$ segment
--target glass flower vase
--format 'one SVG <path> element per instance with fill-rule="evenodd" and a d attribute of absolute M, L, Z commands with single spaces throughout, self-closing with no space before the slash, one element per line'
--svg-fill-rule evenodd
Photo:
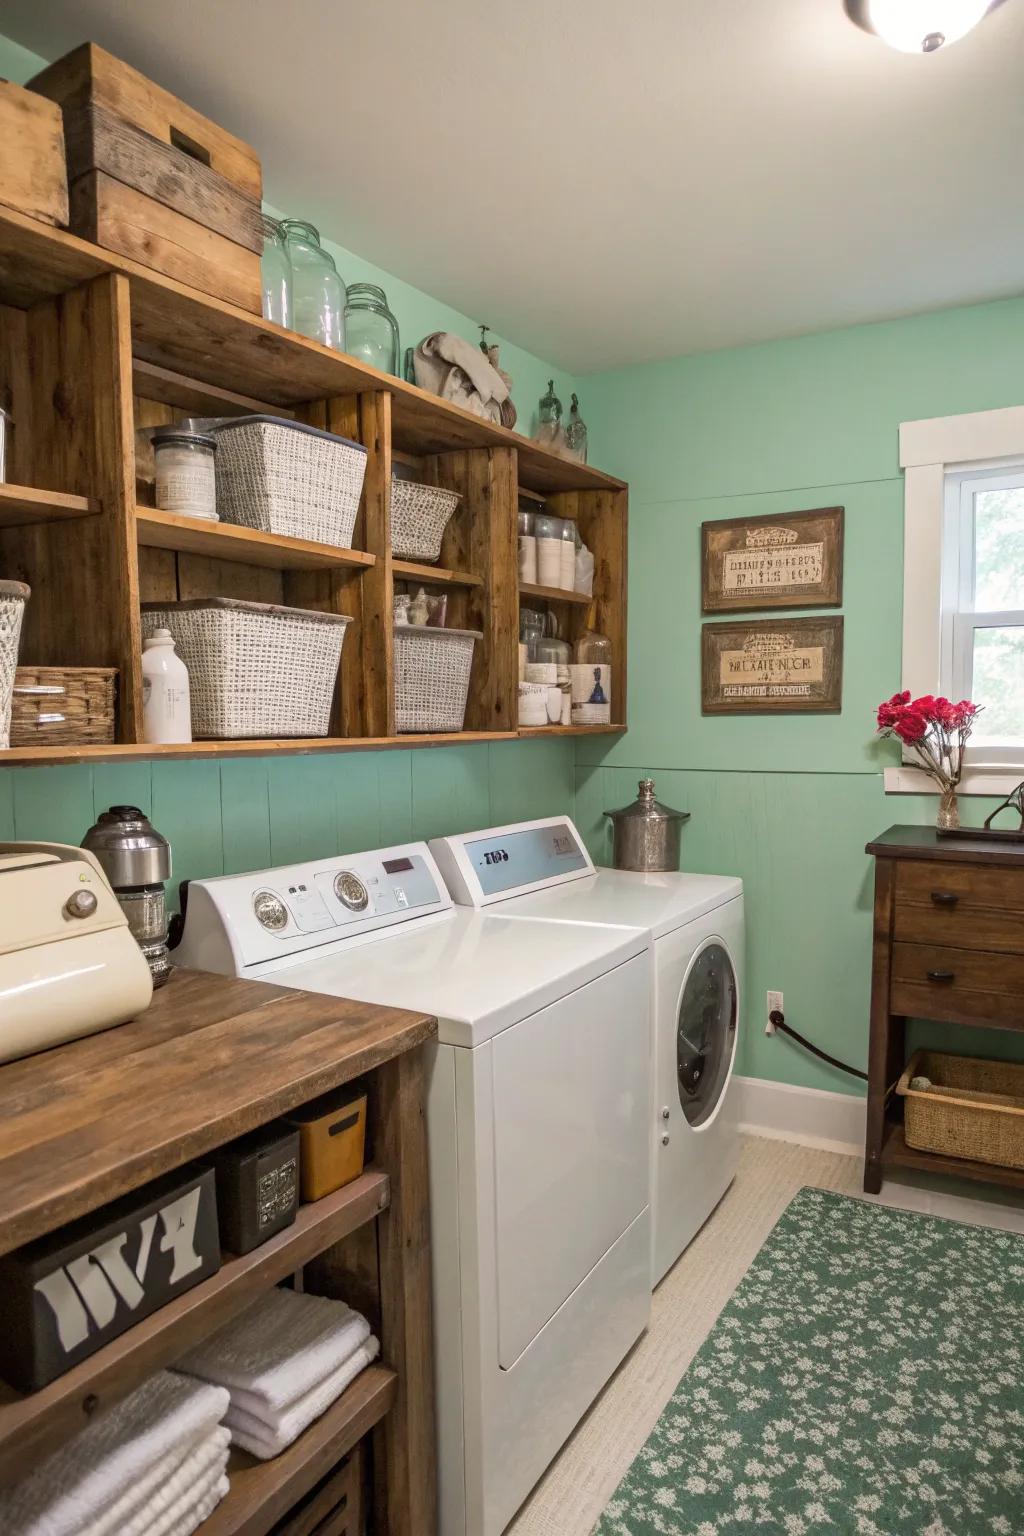
<path fill-rule="evenodd" d="M 941 787 L 936 823 L 937 830 L 942 831 L 957 830 L 960 826 L 960 817 L 956 786 L 952 785 Z"/>

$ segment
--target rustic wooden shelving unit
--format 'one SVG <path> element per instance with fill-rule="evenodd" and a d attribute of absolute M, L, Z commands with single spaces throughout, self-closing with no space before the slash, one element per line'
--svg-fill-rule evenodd
<path fill-rule="evenodd" d="M 30 665 L 117 666 L 120 676 L 117 743 L 112 747 L 15 748 L 1 754 L 2 764 L 413 747 L 550 735 L 595 734 L 595 727 L 516 731 L 518 598 L 550 605 L 569 640 L 589 624 L 609 634 L 614 649 L 613 723 L 604 733 L 626 728 L 626 485 L 594 468 L 567 463 L 526 439 L 370 367 L 35 220 L 0 209 L 0 399 L 12 408 L 16 424 L 11 484 L 0 487 L 0 577 L 25 580 L 34 589 L 23 628 L 21 659 Z M 279 602 L 351 615 L 328 738 L 203 743 L 166 750 L 142 742 L 140 603 L 215 595 Z M 290 416 L 358 440 L 368 449 L 367 473 L 352 551 L 215 524 L 207 526 L 156 511 L 136 473 L 135 431 L 189 414 L 239 414 L 254 411 Z M 396 582 L 446 591 L 449 626 L 479 630 L 464 732 L 400 736 L 395 731 L 391 613 Z M 596 562 L 593 600 L 541 588 L 518 589 L 516 516 L 520 495 L 576 520 Z M 447 530 L 437 568 L 392 558 L 390 546 L 391 463 L 409 465 L 422 479 L 461 491 L 463 500 Z"/>
<path fill-rule="evenodd" d="M 230 1492 L 201 1528 L 201 1536 L 264 1536 L 363 1437 L 373 1431 L 376 1516 L 390 1536 L 436 1536 L 429 1235 L 425 1182 L 425 1044 L 437 1031 L 428 1016 L 179 969 L 143 1016 L 125 1025 L 0 1067 L 0 1176 L 7 1197 L 0 1213 L 0 1254 L 19 1247 L 185 1163 L 208 1156 L 234 1138 L 354 1077 L 369 1076 L 372 1165 L 351 1184 L 299 1210 L 295 1223 L 244 1256 L 225 1254 L 218 1272 L 167 1303 L 39 1391 L 21 1395 L 0 1382 L 0 1487 L 8 1486 L 159 1369 L 169 1366 L 271 1288 L 302 1270 L 309 1290 L 345 1297 L 365 1310 L 380 1338 L 382 1354 L 284 1453 L 261 1463 L 236 1450 L 229 1464 Z"/>

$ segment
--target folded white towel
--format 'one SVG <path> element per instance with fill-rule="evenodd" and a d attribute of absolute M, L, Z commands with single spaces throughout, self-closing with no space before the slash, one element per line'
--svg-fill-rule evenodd
<path fill-rule="evenodd" d="M 281 1411 L 315 1387 L 342 1365 L 369 1336 L 369 1323 L 341 1301 L 274 1288 L 224 1328 L 206 1340 L 177 1362 L 176 1369 L 227 1388 L 236 1405 L 259 1417 Z"/>
<path fill-rule="evenodd" d="M 161 1536 L 180 1522 L 182 1516 L 214 1486 L 225 1472 L 230 1447 L 230 1430 L 221 1424 L 213 1433 L 195 1445 L 168 1478 L 142 1502 L 137 1503 L 118 1531 L 117 1536 Z"/>
<path fill-rule="evenodd" d="M 7 1536 L 67 1536 L 71 1533 L 90 1533 L 127 1490 L 134 1488 L 167 1456 L 178 1450 L 182 1459 L 195 1442 L 212 1433 L 228 1407 L 227 1391 L 169 1372 L 158 1372 L 47 1459 L 18 1484 L 0 1493 L 0 1530 Z"/>
<path fill-rule="evenodd" d="M 229 1491 L 229 1481 L 227 1476 L 222 1474 L 214 1485 L 197 1504 L 193 1504 L 192 1508 L 181 1516 L 179 1523 L 163 1532 L 163 1536 L 190 1536 L 208 1517 Z"/>
<path fill-rule="evenodd" d="M 88 1536 L 135 1536 L 137 1528 L 145 1531 L 146 1523 L 178 1498 L 182 1489 L 219 1460 L 225 1464 L 230 1444 L 230 1431 L 222 1424 L 190 1444 L 176 1448 L 154 1464 L 151 1470 L 133 1481 L 88 1529 Z"/>
<path fill-rule="evenodd" d="M 371 1337 L 320 1384 L 283 1411 L 264 1417 L 258 1417 L 236 1407 L 233 1399 L 225 1421 L 230 1430 L 233 1442 L 259 1459 L 269 1459 L 279 1454 L 334 1402 L 377 1355 L 380 1347 L 376 1337 Z"/>
<path fill-rule="evenodd" d="M 208 1498 L 219 1489 L 222 1482 L 226 1482 L 227 1448 L 220 1445 L 216 1458 L 201 1470 L 197 1467 L 192 1470 L 192 1475 L 184 1482 L 179 1482 L 176 1496 L 169 1501 L 164 1500 L 162 1511 L 147 1518 L 144 1511 L 129 1528 L 132 1536 L 169 1536 L 183 1527 L 202 1508 L 206 1506 Z M 218 1492 L 215 1503 L 224 1495 Z"/>

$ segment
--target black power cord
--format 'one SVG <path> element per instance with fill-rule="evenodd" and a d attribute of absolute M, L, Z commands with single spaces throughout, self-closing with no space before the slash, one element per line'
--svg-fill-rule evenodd
<path fill-rule="evenodd" d="M 843 1062 L 819 1048 L 786 1023 L 783 1013 L 778 1010 L 772 1010 L 769 1014 L 769 1021 L 776 1031 L 782 1032 L 811 1053 L 828 1064 L 848 1074 L 866 1082 L 868 1078 L 866 1073 Z"/>

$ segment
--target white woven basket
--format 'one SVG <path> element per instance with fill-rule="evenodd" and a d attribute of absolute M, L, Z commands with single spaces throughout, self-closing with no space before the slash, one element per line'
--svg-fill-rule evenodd
<path fill-rule="evenodd" d="M 224 598 L 207 598 L 171 604 L 145 603 L 141 611 L 144 636 L 163 626 L 169 630 L 189 673 L 192 727 L 195 738 L 308 737 L 328 735 L 332 701 L 348 616 Z"/>
<path fill-rule="evenodd" d="M 403 625 L 394 627 L 394 655 L 396 728 L 399 733 L 461 731 L 464 723 L 474 648 L 481 634 L 474 631 Z"/>
<path fill-rule="evenodd" d="M 350 549 L 366 469 L 367 449 L 346 439 L 301 424 L 266 416 L 248 416 L 224 423 L 217 430 L 216 476 L 217 510 L 222 520 L 266 532 Z"/>
<path fill-rule="evenodd" d="M 460 493 L 403 479 L 393 475 L 391 487 L 391 550 L 396 557 L 433 563 L 439 560 L 444 531 L 461 499 Z"/>
<path fill-rule="evenodd" d="M 0 581 L 0 749 L 8 749 L 12 700 L 20 634 L 25 607 L 30 594 L 30 587 L 20 582 Z"/>

